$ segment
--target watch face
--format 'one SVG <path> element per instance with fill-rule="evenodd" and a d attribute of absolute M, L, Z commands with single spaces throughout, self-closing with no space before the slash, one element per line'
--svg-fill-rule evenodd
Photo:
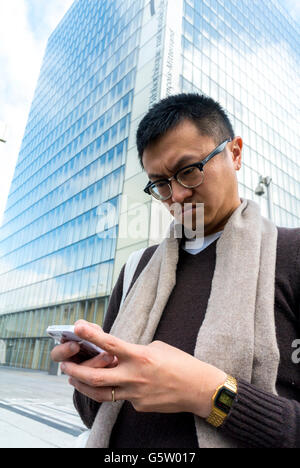
<path fill-rule="evenodd" d="M 227 414 L 228 414 L 231 408 L 236 395 L 235 394 L 235 393 L 226 388 L 222 388 L 218 393 L 215 399 L 215 406 L 220 409 Z"/>

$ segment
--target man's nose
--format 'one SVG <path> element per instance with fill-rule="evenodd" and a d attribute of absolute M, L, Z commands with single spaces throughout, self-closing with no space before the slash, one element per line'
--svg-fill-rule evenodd
<path fill-rule="evenodd" d="M 192 195 L 193 189 L 188 188 L 184 187 L 180 184 L 174 179 L 169 183 L 171 183 L 172 189 L 172 202 L 176 203 L 183 203 L 185 199 L 190 198 Z"/>

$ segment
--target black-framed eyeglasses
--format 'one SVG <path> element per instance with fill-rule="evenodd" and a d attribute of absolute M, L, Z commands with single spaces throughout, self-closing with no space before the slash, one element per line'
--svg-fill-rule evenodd
<path fill-rule="evenodd" d="M 172 188 L 171 181 L 175 180 L 181 185 L 186 188 L 195 188 L 199 186 L 203 183 L 204 179 L 204 167 L 213 157 L 222 152 L 225 148 L 227 144 L 232 139 L 227 139 L 215 148 L 205 159 L 200 162 L 191 164 L 182 168 L 175 173 L 172 177 L 160 179 L 154 182 L 149 181 L 144 190 L 144 192 L 152 196 L 161 201 L 164 201 L 168 199 L 172 196 Z"/>

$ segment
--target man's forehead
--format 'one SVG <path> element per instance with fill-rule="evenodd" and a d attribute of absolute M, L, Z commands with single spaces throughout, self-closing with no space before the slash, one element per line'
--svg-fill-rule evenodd
<path fill-rule="evenodd" d="M 143 158 L 149 156 L 147 155 L 154 156 L 152 155 L 161 151 L 166 152 L 166 150 L 173 150 L 176 148 L 180 149 L 183 148 L 204 147 L 211 144 L 214 144 L 214 138 L 211 136 L 206 134 L 202 134 L 195 124 L 188 120 L 184 120 L 179 124 L 175 127 L 170 129 L 164 134 L 150 143 L 145 149 L 143 154 Z"/>
<path fill-rule="evenodd" d="M 157 141 L 148 146 L 143 153 L 143 165 L 150 178 L 162 175 L 162 169 L 168 168 L 171 173 L 186 165 L 199 161 L 207 155 L 210 149 L 214 149 L 215 145 L 213 138 L 206 135 L 201 135 L 197 128 L 193 124 L 193 128 L 187 126 L 171 130 Z"/>
<path fill-rule="evenodd" d="M 186 154 L 178 158 L 174 158 L 172 162 L 172 159 L 168 168 L 168 169 L 170 173 L 174 173 L 181 168 L 188 165 L 199 161 L 199 157 L 196 156 L 196 155 Z M 165 175 L 161 173 L 155 173 L 151 172 L 149 173 L 148 174 L 149 178 L 155 178 L 162 177 Z"/>

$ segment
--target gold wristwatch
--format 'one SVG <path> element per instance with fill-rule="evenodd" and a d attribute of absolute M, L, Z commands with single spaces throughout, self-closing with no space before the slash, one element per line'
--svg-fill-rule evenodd
<path fill-rule="evenodd" d="M 215 427 L 221 426 L 229 413 L 232 406 L 234 400 L 237 394 L 237 383 L 236 379 L 230 376 L 227 376 L 226 382 L 218 387 L 212 398 L 213 407 L 211 412 L 209 416 L 206 421 Z"/>

